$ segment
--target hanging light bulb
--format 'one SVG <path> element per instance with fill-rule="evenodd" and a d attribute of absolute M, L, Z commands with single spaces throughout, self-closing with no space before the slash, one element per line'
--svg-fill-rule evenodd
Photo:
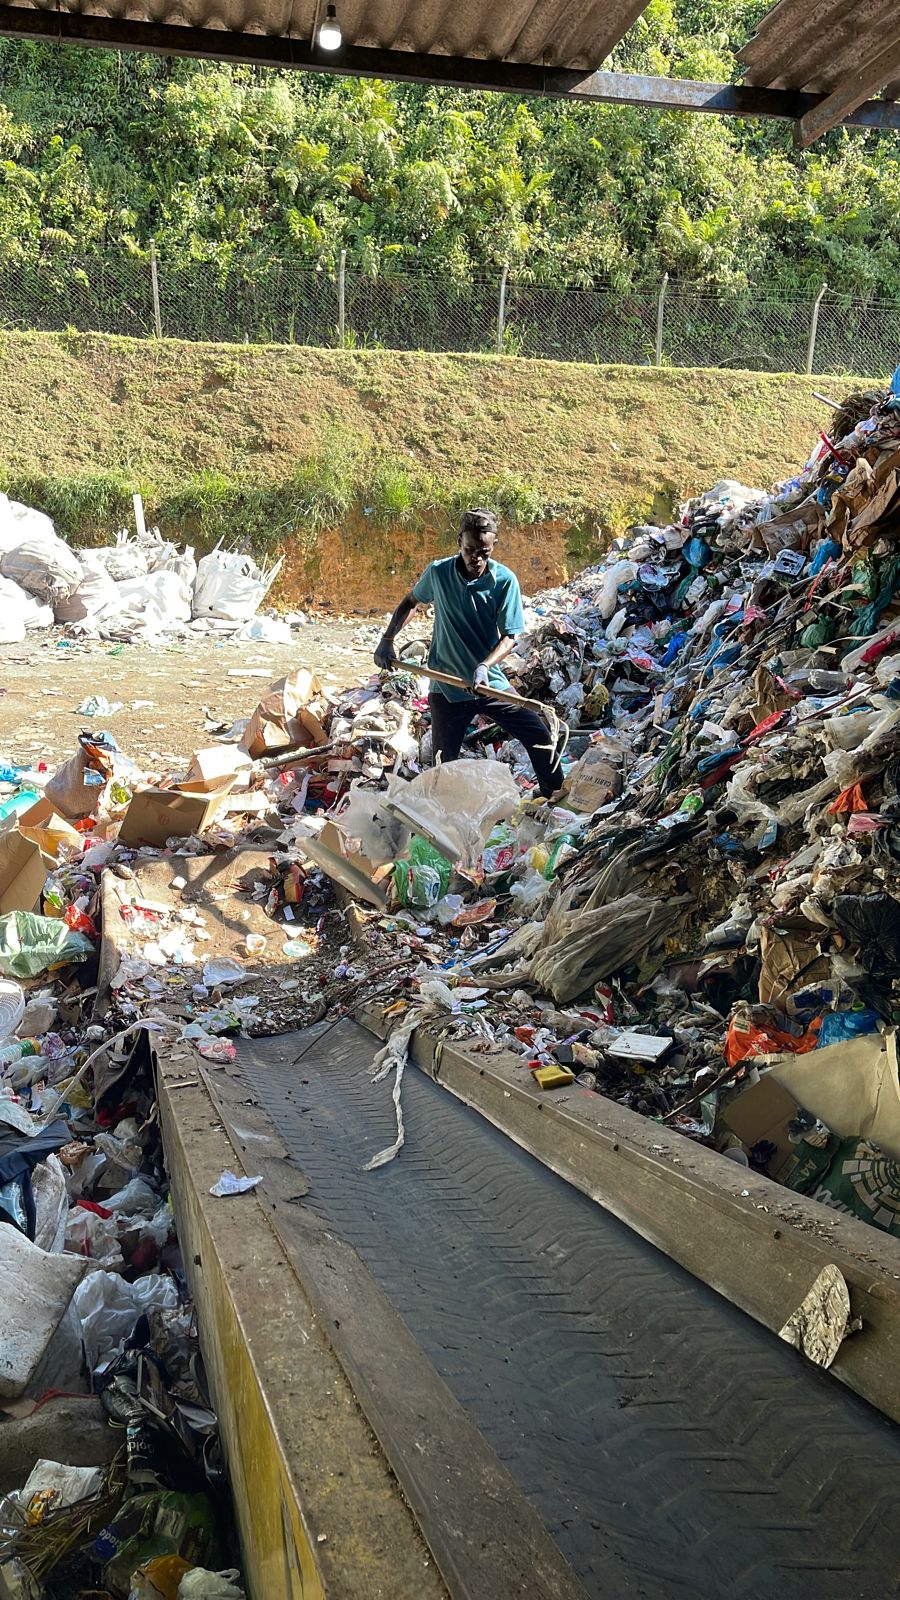
<path fill-rule="evenodd" d="M 341 29 L 337 18 L 335 4 L 329 3 L 326 8 L 325 18 L 321 23 L 318 30 L 317 40 L 320 47 L 328 51 L 335 51 L 341 48 L 343 41 Z"/>

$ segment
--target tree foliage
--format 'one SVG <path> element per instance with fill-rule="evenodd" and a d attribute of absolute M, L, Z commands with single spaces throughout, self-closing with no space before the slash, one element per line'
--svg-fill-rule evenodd
<path fill-rule="evenodd" d="M 792 152 L 789 126 L 329 77 L 36 44 L 0 43 L 0 263 L 50 261 L 112 245 L 143 255 L 152 236 L 166 259 L 227 264 L 234 258 L 288 256 L 330 271 L 343 248 L 357 269 L 374 274 L 418 270 L 465 280 L 496 273 L 505 261 L 520 280 L 621 291 L 657 282 L 662 271 L 722 290 L 763 284 L 775 293 L 810 294 L 825 278 L 833 290 L 864 297 L 900 297 L 900 162 L 895 135 L 837 130 L 803 156 Z M 768 0 L 653 0 L 612 59 L 619 69 L 722 80 L 736 75 L 736 54 Z"/>

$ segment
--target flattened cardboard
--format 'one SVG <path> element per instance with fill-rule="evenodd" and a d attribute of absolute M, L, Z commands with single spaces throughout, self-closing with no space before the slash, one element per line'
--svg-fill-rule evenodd
<path fill-rule="evenodd" d="M 900 1159 L 900 1089 L 896 1032 L 885 1035 L 871 1034 L 826 1046 L 803 1057 L 785 1056 L 771 1068 L 771 1076 L 841 1138 L 859 1137 L 873 1142 L 895 1159 Z"/>
<path fill-rule="evenodd" d="M 0 916 L 14 911 L 33 912 L 37 906 L 47 874 L 47 867 L 37 845 L 15 830 L 0 836 Z"/>
<path fill-rule="evenodd" d="M 301 840 L 301 847 L 326 874 L 355 896 L 382 910 L 386 907 L 388 898 L 385 890 L 375 879 L 375 874 L 386 870 L 377 867 L 365 856 L 347 850 L 345 838 L 330 821 L 316 837 Z"/>
<path fill-rule="evenodd" d="M 195 793 L 218 793 L 225 787 L 230 787 L 242 772 L 249 771 L 252 765 L 251 757 L 244 751 L 234 746 L 218 745 L 199 749 L 194 753 L 189 766 L 184 787 Z"/>
<path fill-rule="evenodd" d="M 795 1148 L 788 1136 L 787 1125 L 800 1109 L 798 1102 L 769 1072 L 726 1105 L 720 1115 L 720 1121 L 741 1140 L 748 1151 L 759 1142 L 765 1139 L 776 1146 L 776 1153 L 767 1166 L 768 1174 L 775 1178 L 790 1166 L 795 1154 Z"/>
<path fill-rule="evenodd" d="M 118 836 L 119 843 L 135 846 L 146 845 L 156 848 L 163 848 L 170 837 L 185 837 L 203 830 L 219 813 L 228 794 L 227 790 L 212 795 L 176 789 L 164 790 L 150 787 L 136 790 L 123 819 Z"/>

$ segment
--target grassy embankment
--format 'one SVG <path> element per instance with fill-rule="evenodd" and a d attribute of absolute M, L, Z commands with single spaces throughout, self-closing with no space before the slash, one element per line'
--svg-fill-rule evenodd
<path fill-rule="evenodd" d="M 288 552 L 282 595 L 297 602 L 314 595 L 335 605 L 381 607 L 423 560 L 450 546 L 452 520 L 464 504 L 490 504 L 505 518 L 504 550 L 532 587 L 590 559 L 602 538 L 636 520 L 667 515 L 672 502 L 729 475 L 767 486 L 803 462 L 826 411 L 811 395 L 817 381 L 790 375 L 569 365 L 508 358 L 137 341 L 94 335 L 1 333 L 0 338 L 0 488 L 52 514 L 62 534 L 76 544 L 95 542 L 131 520 L 131 492 L 141 489 L 148 515 L 169 537 L 249 543 L 258 553 Z"/>

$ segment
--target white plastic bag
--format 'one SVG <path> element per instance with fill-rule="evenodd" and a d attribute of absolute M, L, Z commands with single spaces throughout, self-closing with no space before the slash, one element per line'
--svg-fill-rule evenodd
<path fill-rule="evenodd" d="M 15 583 L 0 576 L 0 644 L 9 644 L 20 643 L 25 639 L 30 611 L 29 603 L 31 597 Z"/>
<path fill-rule="evenodd" d="M 130 1336 L 140 1315 L 153 1310 L 174 1308 L 179 1301 L 174 1281 L 167 1276 L 151 1274 L 129 1283 L 117 1275 L 99 1269 L 87 1274 L 77 1288 L 73 1300 L 82 1325 L 82 1331 L 89 1362 L 92 1368 Z"/>
<path fill-rule="evenodd" d="M 129 539 L 127 534 L 123 529 L 117 536 L 116 544 L 111 547 L 105 547 L 92 552 L 95 559 L 107 572 L 112 580 L 117 583 L 134 580 L 148 573 L 148 557 L 146 549 L 136 540 Z"/>
<path fill-rule="evenodd" d="M 192 609 L 194 618 L 214 618 L 237 624 L 253 619 L 281 567 L 281 560 L 266 573 L 248 556 L 219 547 L 199 561 L 194 585 Z"/>
<path fill-rule="evenodd" d="M 474 867 L 495 824 L 511 816 L 520 802 L 520 792 L 508 768 L 496 761 L 460 760 L 424 771 L 410 782 L 398 785 L 383 800 L 384 807 L 432 845 L 451 861 Z"/>
<path fill-rule="evenodd" d="M 177 1600 L 245 1600 L 244 1590 L 240 1587 L 239 1580 L 240 1574 L 237 1569 L 227 1569 L 220 1572 L 215 1572 L 195 1566 L 181 1578 L 178 1589 Z"/>
<path fill-rule="evenodd" d="M 29 539 L 52 540 L 56 538 L 54 526 L 50 517 L 19 502 L 10 501 L 5 494 L 0 494 L 0 552 L 10 551 Z"/>
<path fill-rule="evenodd" d="M 274 646 L 289 645 L 293 642 L 290 626 L 283 620 L 266 616 L 255 616 L 251 621 L 244 623 L 232 637 L 236 641 L 259 642 Z"/>
<path fill-rule="evenodd" d="M 51 531 L 40 536 L 27 538 L 10 550 L 6 550 L 0 559 L 0 572 L 43 603 L 52 606 L 75 592 L 82 580 L 82 569 L 76 554 L 53 533 L 51 524 Z"/>
<path fill-rule="evenodd" d="M 191 594 L 176 572 L 161 570 L 117 584 L 117 605 L 116 630 L 150 638 L 178 626 L 186 625 L 191 619 Z"/>
<path fill-rule="evenodd" d="M 124 1269 L 124 1260 L 118 1240 L 116 1221 L 114 1217 L 105 1218 L 93 1210 L 76 1206 L 69 1212 L 65 1225 L 64 1233 L 66 1250 L 71 1254 L 83 1256 L 95 1262 L 108 1272 L 118 1272 Z"/>
<path fill-rule="evenodd" d="M 633 561 L 621 561 L 610 566 L 606 571 L 596 601 L 601 616 L 606 622 L 612 618 L 617 608 L 619 586 L 632 581 L 636 575 L 636 567 Z"/>
<path fill-rule="evenodd" d="M 65 1172 L 56 1154 L 49 1154 L 44 1161 L 35 1166 L 31 1175 L 31 1183 L 36 1216 L 34 1242 L 42 1249 L 52 1252 L 63 1251 L 68 1211 L 68 1198 Z"/>
<path fill-rule="evenodd" d="M 77 589 L 66 598 L 56 603 L 54 613 L 56 621 L 62 625 L 98 619 L 100 615 L 115 613 L 118 608 L 118 588 L 100 557 L 103 552 L 82 551 L 79 558 L 82 571 L 81 581 Z"/>

